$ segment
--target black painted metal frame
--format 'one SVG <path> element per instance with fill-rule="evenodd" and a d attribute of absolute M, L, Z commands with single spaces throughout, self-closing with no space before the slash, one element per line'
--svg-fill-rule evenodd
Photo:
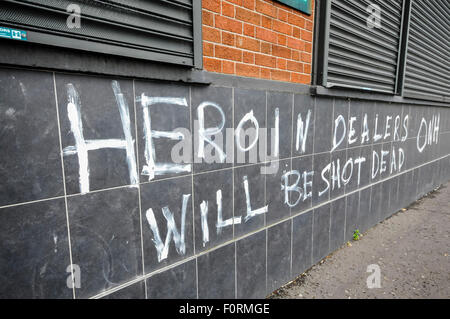
<path fill-rule="evenodd" d="M 404 97 L 404 86 L 408 44 L 409 30 L 411 15 L 412 0 L 404 0 L 402 7 L 402 18 L 400 32 L 400 40 L 397 62 L 397 67 L 395 83 L 395 89 L 393 93 L 379 90 L 372 90 L 369 92 L 360 87 L 352 87 L 335 85 L 332 87 L 327 87 L 328 61 L 329 38 L 331 6 L 331 0 L 316 0 L 317 13 L 315 20 L 315 41 L 317 45 L 314 53 L 313 66 L 314 73 L 313 78 L 313 83 L 324 88 L 318 88 L 317 92 L 325 92 L 329 95 L 336 91 L 336 95 L 341 95 L 340 90 L 344 89 L 347 91 L 360 91 L 364 94 L 385 94 L 400 97 Z M 428 96 L 419 94 L 413 95 L 409 94 L 407 97 L 413 99 L 448 103 L 448 98 L 444 96 L 441 98 L 435 98 Z"/>
<path fill-rule="evenodd" d="M 162 50 L 154 48 L 145 48 L 138 46 L 134 46 L 130 43 L 125 42 L 118 44 L 106 38 L 100 39 L 89 37 L 85 38 L 76 34 L 70 35 L 54 30 L 41 29 L 39 25 L 35 26 L 31 24 L 26 26 L 28 37 L 27 42 L 56 47 L 63 49 L 80 50 L 91 52 L 144 60 L 167 63 L 177 65 L 184 67 L 193 67 L 199 69 L 203 68 L 202 37 L 202 5 L 201 0 L 192 1 L 192 41 L 192 50 L 193 54 L 183 54 L 169 50 Z M 18 5 L 17 9 L 20 10 L 19 4 L 28 8 L 45 9 L 59 17 L 66 13 L 52 8 L 32 3 L 13 0 L 7 0 L 3 5 Z M 0 20 L 0 25 L 22 29 L 26 28 L 20 24 Z M 91 21 L 97 21 L 96 17 L 84 17 L 82 18 Z M 115 22 L 105 20 L 104 24 L 117 25 Z M 108 2 L 100 5 L 107 5 L 114 6 L 117 4 Z M 184 6 L 185 3 L 181 2 L 177 5 Z M 160 11 L 166 11 L 163 6 Z M 17 42 L 16 40 L 8 40 L 6 41 Z"/>

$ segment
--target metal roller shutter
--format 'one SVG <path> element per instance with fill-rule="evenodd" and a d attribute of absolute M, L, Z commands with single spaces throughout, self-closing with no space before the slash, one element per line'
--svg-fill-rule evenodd
<path fill-rule="evenodd" d="M 328 50 L 324 58 L 324 66 L 323 85 L 330 87 L 335 86 L 355 88 L 381 92 L 394 93 L 396 89 L 396 83 L 399 54 L 399 48 L 401 40 L 402 16 L 403 0 L 332 0 L 328 8 L 328 44 L 324 46 Z M 366 11 L 370 4 L 380 5 L 381 11 L 381 28 L 369 28 L 366 23 L 370 13 Z"/>
<path fill-rule="evenodd" d="M 190 66 L 201 66 L 201 25 L 199 1 L 189 0 L 138 0 L 132 1 L 118 0 L 3 0 L 0 3 L 0 26 L 22 29 L 28 32 L 28 41 L 52 45 L 112 54 Z M 66 22 L 69 15 L 66 8 L 71 4 L 79 5 L 81 9 L 81 28 L 68 28 Z"/>
<path fill-rule="evenodd" d="M 415 0 L 412 3 L 407 52 L 404 89 L 404 96 L 446 101 L 450 101 L 450 62 L 449 58 L 450 46 L 450 2 L 447 0 L 441 0 L 425 1 Z"/>

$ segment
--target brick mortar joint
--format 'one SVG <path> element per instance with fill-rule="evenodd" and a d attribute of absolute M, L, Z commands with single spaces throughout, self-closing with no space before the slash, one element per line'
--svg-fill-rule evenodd
<path fill-rule="evenodd" d="M 287 36 L 290 36 L 294 38 L 296 38 L 291 35 L 288 35 L 284 33 L 277 31 L 272 28 L 268 28 L 262 25 L 259 25 L 253 24 L 247 21 L 237 19 L 232 17 L 220 15 L 220 14 L 209 11 L 210 12 L 214 14 L 214 19 L 216 15 L 227 18 L 231 20 L 245 24 L 246 24 L 273 32 L 279 34 Z M 298 29 L 301 31 L 305 31 L 308 32 L 313 33 L 313 29 L 309 30 L 305 28 L 300 27 L 294 24 L 290 24 L 286 22 L 284 22 L 278 19 L 272 18 L 273 19 L 280 21 Z M 202 25 L 221 30 L 225 30 L 215 26 L 214 22 L 214 26 L 211 26 L 206 24 L 202 24 Z M 311 42 L 313 41 L 304 40 L 303 41 Z M 233 31 L 228 31 L 231 32 Z"/>
<path fill-rule="evenodd" d="M 280 44 L 254 38 L 248 36 L 242 36 L 250 39 L 261 41 L 260 45 L 261 44 L 265 44 L 276 45 L 280 47 L 295 51 L 301 53 L 312 55 L 312 52 L 304 51 L 306 50 L 301 50 L 287 46 L 282 45 Z M 202 39 L 202 42 L 205 42 L 213 44 L 220 45 L 232 48 L 250 51 L 264 54 L 263 52 L 259 51 L 254 51 L 239 47 L 235 45 L 230 45 L 225 43 L 219 42 L 215 42 L 204 39 Z M 228 32 L 237 35 L 242 35 L 230 32 Z M 223 29 L 216 29 L 218 30 L 222 30 L 223 32 Z M 312 46 L 312 42 L 307 42 L 310 43 Z M 289 59 L 295 61 L 297 60 Z M 306 63 L 308 62 L 303 62 Z"/>
<path fill-rule="evenodd" d="M 281 57 L 272 54 L 268 54 L 261 51 L 255 51 L 244 48 L 239 47 L 231 45 L 224 43 L 219 43 L 206 40 L 203 40 L 203 42 L 214 45 L 218 45 L 233 49 L 245 51 L 245 52 L 256 53 L 263 55 L 269 56 L 277 58 L 282 58 L 290 61 L 303 63 L 306 64 L 312 64 L 310 63 L 299 60 L 295 60 L 291 58 Z M 299 52 L 303 52 L 312 55 L 312 53 L 307 52 L 299 50 L 293 49 L 292 49 L 288 47 L 289 49 L 294 50 Z"/>
<path fill-rule="evenodd" d="M 254 63 L 249 63 L 241 61 L 237 61 L 220 58 L 208 56 L 207 56 L 203 58 L 206 58 L 219 61 L 233 62 L 235 64 L 239 64 L 257 67 L 259 68 L 277 71 L 280 71 L 295 74 L 300 75 L 304 75 L 309 76 L 312 74 L 302 72 L 294 71 L 287 69 L 276 68 L 263 65 L 259 65 Z"/>
<path fill-rule="evenodd" d="M 236 8 L 241 8 L 254 13 L 258 14 L 262 17 L 266 17 L 289 25 L 291 26 L 295 26 L 296 28 L 310 32 L 313 30 L 309 30 L 304 27 L 303 28 L 294 24 L 293 24 L 288 21 L 284 21 L 280 19 L 277 17 L 273 17 L 271 16 L 258 11 L 254 10 L 232 3 L 229 4 L 231 4 Z M 249 22 L 237 19 L 236 17 L 232 17 L 224 15 L 223 16 L 222 10 L 220 13 L 218 12 L 213 11 L 205 7 L 202 7 L 202 11 L 206 11 L 212 14 L 214 19 L 216 15 L 217 15 L 230 19 L 235 20 L 239 22 L 251 24 Z M 301 15 L 296 12 L 298 11 L 292 12 L 273 6 L 280 10 L 282 10 L 295 15 L 305 20 L 305 25 L 307 23 L 306 22 L 310 22 L 314 25 L 314 14 L 311 14 L 311 18 L 306 18 Z M 269 29 L 267 30 L 271 30 L 273 29 Z"/>

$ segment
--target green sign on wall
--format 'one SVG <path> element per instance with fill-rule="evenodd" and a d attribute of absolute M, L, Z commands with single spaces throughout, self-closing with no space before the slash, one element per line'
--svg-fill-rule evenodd
<path fill-rule="evenodd" d="M 278 0 L 278 1 L 296 9 L 300 10 L 302 12 L 309 14 L 311 14 L 311 0 Z"/>

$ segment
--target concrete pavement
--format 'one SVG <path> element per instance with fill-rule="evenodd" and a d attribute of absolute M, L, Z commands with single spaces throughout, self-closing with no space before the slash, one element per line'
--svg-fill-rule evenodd
<path fill-rule="evenodd" d="M 436 190 L 364 233 L 360 240 L 348 243 L 303 274 L 294 281 L 275 292 L 270 298 L 426 298 L 450 298 L 450 182 Z M 374 274 L 367 271 L 367 266 L 377 264 L 380 271 L 380 288 L 368 288 L 367 278 Z M 373 275 L 370 282 L 376 284 Z"/>

